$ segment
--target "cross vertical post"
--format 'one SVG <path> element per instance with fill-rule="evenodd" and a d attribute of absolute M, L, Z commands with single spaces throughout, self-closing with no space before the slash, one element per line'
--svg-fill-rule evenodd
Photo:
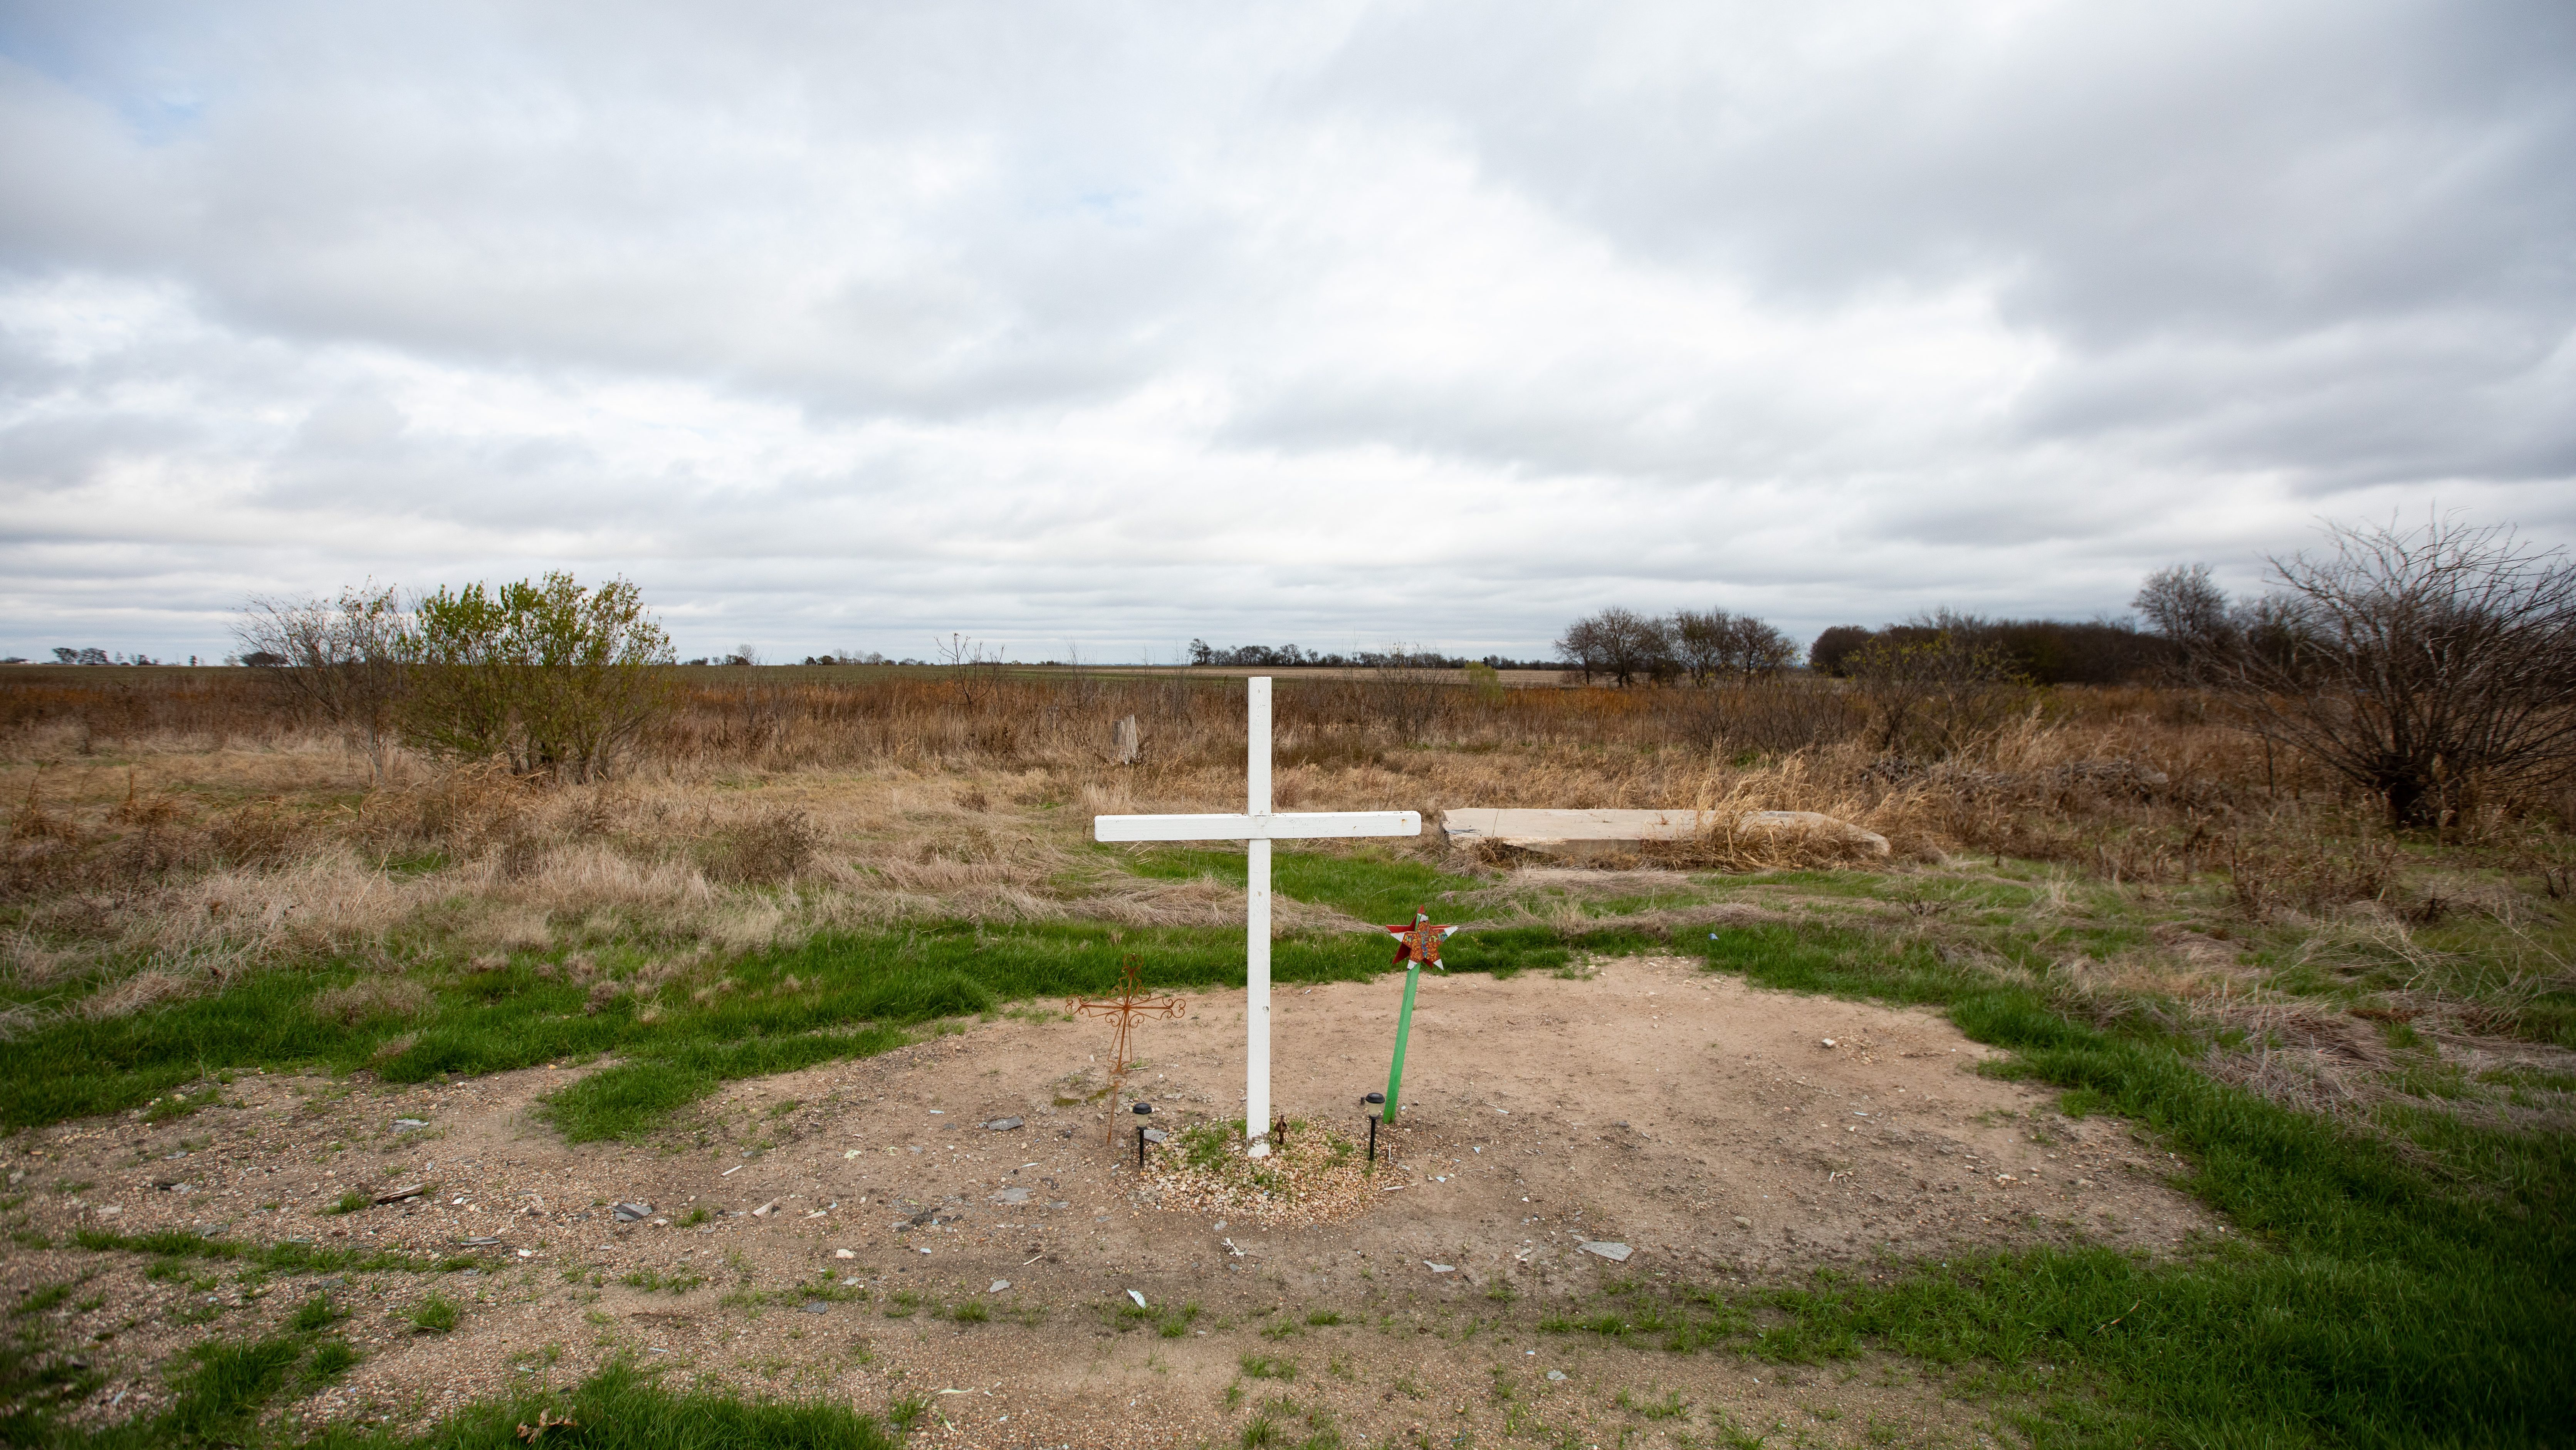
<path fill-rule="evenodd" d="M 1247 840 L 1247 1155 L 1257 1158 L 1269 1153 L 1270 1103 L 1271 926 L 1271 841 L 1264 836 Z M 1271 765 L 1272 721 L 1271 678 L 1255 677 L 1248 680 L 1247 781 L 1247 814 L 1257 820 L 1272 816 Z"/>

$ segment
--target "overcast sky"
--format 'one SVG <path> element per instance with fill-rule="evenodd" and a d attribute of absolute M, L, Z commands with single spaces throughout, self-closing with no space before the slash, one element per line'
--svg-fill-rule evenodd
<path fill-rule="evenodd" d="M 1828 4 L 1124 4 L 180 3 L 0 3 L 0 653 L 70 645 L 215 656 L 245 595 L 515 578 L 550 568 L 637 580 L 688 655 L 753 643 L 772 659 L 846 647 L 926 656 L 933 632 L 966 631 L 1021 657 L 1164 658 L 1187 639 L 1540 652 L 1568 618 L 1604 605 L 1751 609 L 1801 634 L 1944 606 L 2005 615 L 2120 615 L 2146 570 L 2201 559 L 2243 588 L 2267 553 L 2313 544 L 2316 521 L 2453 511 L 2557 545 L 2576 534 L 2576 4 L 2350 0 Z"/>

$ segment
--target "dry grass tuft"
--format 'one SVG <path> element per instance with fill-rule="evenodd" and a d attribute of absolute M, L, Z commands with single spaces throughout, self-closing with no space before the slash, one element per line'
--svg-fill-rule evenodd
<path fill-rule="evenodd" d="M 427 988 L 409 979 L 389 977 L 366 977 L 346 986 L 322 991 L 312 1000 L 315 1014 L 350 1026 L 380 1020 L 408 1020 L 428 1010 L 433 1000 Z"/>

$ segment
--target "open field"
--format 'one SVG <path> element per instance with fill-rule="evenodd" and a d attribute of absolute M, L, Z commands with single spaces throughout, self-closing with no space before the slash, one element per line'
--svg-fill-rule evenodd
<path fill-rule="evenodd" d="M 1874 750 L 1861 704 L 1829 686 L 1613 692 L 1280 675 L 1280 808 L 1720 806 L 1826 810 L 1894 841 L 1888 863 L 1750 856 L 1712 841 L 1588 872 L 1446 852 L 1438 840 L 1279 855 L 1280 1105 L 1321 1133 L 1360 1130 L 1352 1100 L 1383 1079 L 1393 986 L 1375 927 L 1421 906 L 1465 924 L 1419 1018 L 1404 1119 L 1365 1211 L 1327 1223 L 1261 1223 L 1177 1204 L 1100 1138 L 1102 1030 L 1058 1010 L 1135 958 L 1191 1015 L 1145 1028 L 1143 1086 L 1183 1127 L 1240 1111 L 1241 853 L 1091 844 L 1093 813 L 1240 808 L 1241 691 L 1229 681 L 1154 674 L 804 668 L 690 671 L 680 707 L 611 781 L 551 787 L 394 753 L 381 764 L 258 692 L 254 671 L 12 670 L 0 678 L 8 839 L 0 1090 L 13 1340 L 0 1374 L 13 1439 L 410 1433 L 550 1391 L 643 1425 L 690 1394 L 829 1398 L 854 1445 L 893 1421 L 938 1444 L 1787 1444 L 2553 1442 L 2571 1434 L 2569 1131 L 2576 1081 L 2567 800 L 2498 801 L 2443 843 L 2373 829 L 2365 803 L 2219 726 L 2192 696 L 2136 689 L 2049 693 L 1937 763 Z M 1110 723 L 1142 724 L 1144 760 L 1113 764 Z M 1615 1266 L 1571 1244 L 1615 1237 L 1637 1255 Z"/>

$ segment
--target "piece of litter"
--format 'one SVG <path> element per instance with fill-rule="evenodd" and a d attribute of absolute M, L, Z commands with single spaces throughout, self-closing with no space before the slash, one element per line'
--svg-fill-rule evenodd
<path fill-rule="evenodd" d="M 1629 1245 L 1620 1242 L 1586 1241 L 1576 1245 L 1579 1251 L 1593 1254 L 1615 1263 L 1623 1263 L 1631 1257 L 1633 1251 Z"/>
<path fill-rule="evenodd" d="M 811 1314 L 825 1314 L 829 1312 L 830 1305 L 827 1301 L 819 1300 L 811 1300 L 801 1306 L 802 1311 Z"/>
<path fill-rule="evenodd" d="M 777 1209 L 777 1201 L 774 1199 L 759 1206 L 752 1210 L 752 1216 L 759 1217 L 764 1217 L 769 1215 Z"/>
<path fill-rule="evenodd" d="M 415 1131 L 424 1128 L 429 1125 L 423 1120 L 408 1118 L 398 1118 L 393 1121 L 394 1131 L 403 1132 Z"/>
<path fill-rule="evenodd" d="M 1141 1309 L 1150 1308 L 1145 1298 L 1140 1292 L 1132 1289 L 1126 1291 L 1129 1298 Z"/>
<path fill-rule="evenodd" d="M 1444 1274 L 1454 1272 L 1456 1266 L 1428 1261 L 1424 1261 L 1427 1268 L 1435 1274 Z"/>
<path fill-rule="evenodd" d="M 1829 1049 L 1837 1046 L 1836 1041 L 1831 1038 L 1825 1038 L 1821 1040 L 1822 1046 Z"/>
<path fill-rule="evenodd" d="M 1567 1377 L 1564 1372 L 1557 1370 L 1549 1370 L 1546 1377 L 1551 1381 L 1564 1381 Z"/>
<path fill-rule="evenodd" d="M 485 1247 L 498 1245 L 499 1239 L 492 1237 L 470 1237 L 460 1239 L 456 1242 L 462 1247 Z"/>
<path fill-rule="evenodd" d="M 1008 1290 L 1011 1286 L 1009 1281 L 1005 1279 L 997 1279 L 992 1282 L 987 1293 L 998 1293 Z"/>
<path fill-rule="evenodd" d="M 621 1202 L 613 1206 L 612 1215 L 617 1222 L 637 1222 L 651 1217 L 654 1211 L 650 1203 L 634 1202 Z"/>
<path fill-rule="evenodd" d="M 845 1160 L 850 1159 L 854 1159 L 862 1156 L 862 1150 L 855 1149 L 845 1151 L 844 1156 Z"/>
<path fill-rule="evenodd" d="M 834 1255 L 836 1259 L 848 1260 L 856 1257 L 854 1251 L 845 1248 L 836 1250 Z"/>
<path fill-rule="evenodd" d="M 1008 1131 L 1023 1126 L 1023 1119 L 1016 1117 L 1005 1117 L 986 1122 L 980 1125 L 989 1130 L 998 1131 Z"/>
<path fill-rule="evenodd" d="M 721 1172 L 720 1177 L 730 1176 L 732 1173 L 740 1171 L 744 1165 L 738 1164 Z"/>
<path fill-rule="evenodd" d="M 1733 1221 L 1738 1227 L 1748 1229 L 1753 1227 L 1751 1221 L 1746 1216 L 1734 1216 Z"/>
<path fill-rule="evenodd" d="M 387 1190 L 374 1196 L 374 1201 L 378 1204 L 386 1204 L 396 1202 L 404 1198 L 420 1195 L 426 1192 L 428 1187 L 427 1183 L 415 1183 Z"/>

